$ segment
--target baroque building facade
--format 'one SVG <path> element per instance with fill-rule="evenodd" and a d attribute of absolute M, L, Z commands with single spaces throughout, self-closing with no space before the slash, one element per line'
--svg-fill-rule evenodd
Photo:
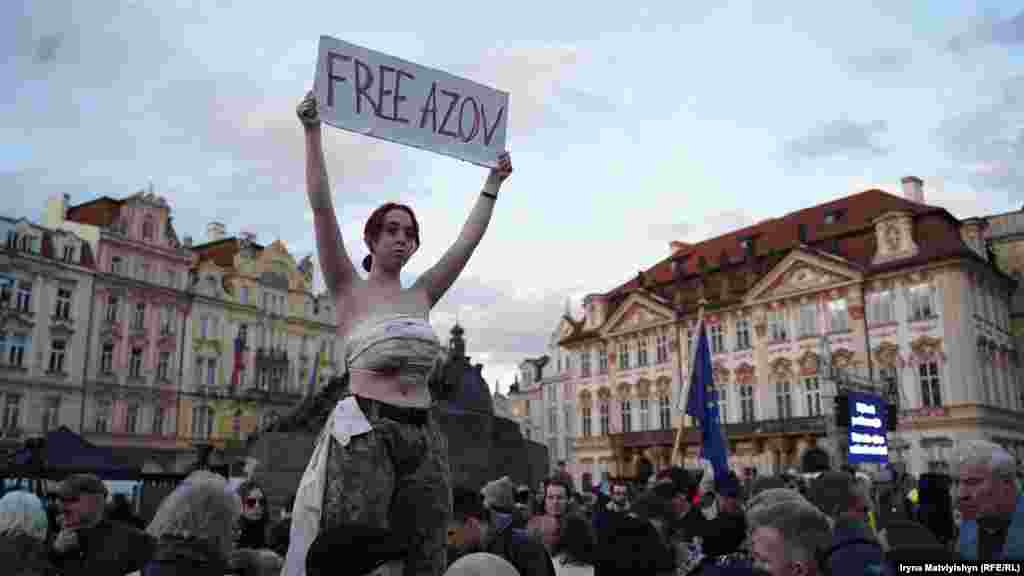
<path fill-rule="evenodd" d="M 193 262 L 193 254 L 178 240 L 168 201 L 150 189 L 119 199 L 105 196 L 70 207 L 67 195 L 49 200 L 47 207 L 47 227 L 77 233 L 92 245 L 96 255 L 96 272 L 83 387 L 85 396 L 79 432 L 91 442 L 117 449 L 122 462 L 134 462 L 154 472 L 180 468 L 184 459 L 190 458 L 189 445 L 175 433 L 181 416 L 178 394 L 182 376 L 186 321 L 190 314 L 191 298 L 187 290 L 188 272 Z"/>
<path fill-rule="evenodd" d="M 83 392 L 82 386 L 89 333 L 89 322 L 94 276 L 94 252 L 88 243 L 72 232 L 48 229 L 25 220 L 0 217 L 0 303 L 0 446 L 13 447 L 29 436 L 42 435 L 63 425 L 76 430 L 80 426 Z"/>
<path fill-rule="evenodd" d="M 194 311 L 189 328 L 188 365 L 193 367 L 184 389 L 181 435 L 205 440 L 220 448 L 269 426 L 296 406 L 301 399 L 318 391 L 330 378 L 339 372 L 336 312 L 328 295 L 314 295 L 311 258 L 307 257 L 297 262 L 280 239 L 266 246 L 258 244 L 253 233 L 227 237 L 222 223 L 209 223 L 205 244 L 191 246 L 198 259 L 193 274 Z"/>
<path fill-rule="evenodd" d="M 820 444 L 840 462 L 846 459 L 845 439 L 830 425 L 837 382 L 873 388 L 898 406 L 899 428 L 889 434 L 889 459 L 915 474 L 947 468 L 958 443 L 981 436 L 1001 443 L 1019 456 L 1024 455 L 1020 359 L 1010 329 L 1010 302 L 1016 282 L 993 263 L 983 241 L 984 219 L 958 220 L 942 208 L 924 204 L 921 179 L 907 177 L 903 197 L 872 189 L 694 244 L 673 243 L 671 256 L 612 292 L 588 296 L 583 319 L 563 318 L 560 345 L 578 355 L 579 370 L 574 372 L 580 422 L 576 450 L 579 467 L 632 476 L 642 458 L 659 468 L 670 463 L 675 427 L 684 425 L 683 444 L 688 465 L 696 466 L 700 435 L 678 415 L 681 375 L 688 374 L 699 305 L 703 300 L 717 390 L 734 468 L 768 474 L 796 466 L 804 449 Z"/>

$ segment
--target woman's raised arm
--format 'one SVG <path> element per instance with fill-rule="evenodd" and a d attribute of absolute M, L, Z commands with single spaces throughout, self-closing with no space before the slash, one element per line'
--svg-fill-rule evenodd
<path fill-rule="evenodd" d="M 421 275 L 412 288 L 425 290 L 431 308 L 439 301 L 455 281 L 464 268 L 486 231 L 490 220 L 500 187 L 513 170 L 508 153 L 504 153 L 500 158 L 498 167 L 491 170 L 484 187 L 460 234 L 455 242 L 435 265 Z"/>
<path fill-rule="evenodd" d="M 298 106 L 297 113 L 304 127 L 306 158 L 305 172 L 307 192 L 314 217 L 314 226 L 318 255 L 326 286 L 331 294 L 336 294 L 341 290 L 348 287 L 358 277 L 356 271 L 345 248 L 331 198 L 329 181 L 323 156 L 321 124 L 314 95 L 310 91 Z"/>

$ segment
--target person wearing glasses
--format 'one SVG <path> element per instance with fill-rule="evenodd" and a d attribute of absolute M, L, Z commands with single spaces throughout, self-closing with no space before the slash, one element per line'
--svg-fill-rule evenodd
<path fill-rule="evenodd" d="M 59 489 L 61 528 L 54 541 L 51 560 L 65 576 L 87 575 L 91 576 L 122 575 L 141 569 L 153 554 L 154 540 L 149 535 L 133 527 L 108 520 L 104 516 L 104 509 L 108 493 L 107 488 L 99 478 L 93 475 L 81 474 L 70 476 L 61 482 Z"/>
<path fill-rule="evenodd" d="M 250 480 L 243 483 L 237 489 L 237 493 L 241 501 L 241 516 L 239 520 L 239 532 L 236 545 L 238 549 L 252 549 L 256 550 L 268 548 L 269 517 L 267 513 L 267 502 L 266 495 L 258 484 Z"/>

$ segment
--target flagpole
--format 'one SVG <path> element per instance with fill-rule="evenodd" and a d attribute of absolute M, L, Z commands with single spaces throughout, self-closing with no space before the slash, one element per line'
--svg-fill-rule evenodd
<path fill-rule="evenodd" d="M 674 465 L 682 465 L 682 459 L 677 458 L 679 452 L 686 413 L 684 409 L 678 430 L 675 437 L 671 460 Z M 676 409 L 686 399 L 689 397 L 689 389 L 692 383 L 685 379 L 682 373 L 682 357 L 680 352 L 677 367 L 680 373 L 679 376 L 680 384 L 685 387 L 685 393 L 678 398 Z M 707 299 L 701 298 L 698 304 L 698 331 L 703 319 L 705 306 L 707 303 Z M 692 352 L 688 350 L 689 354 L 687 361 L 689 368 L 687 374 L 692 378 L 694 360 L 695 356 Z M 679 344 L 679 350 L 681 353 L 682 347 L 682 329 L 681 325 L 677 325 L 677 337 Z"/>

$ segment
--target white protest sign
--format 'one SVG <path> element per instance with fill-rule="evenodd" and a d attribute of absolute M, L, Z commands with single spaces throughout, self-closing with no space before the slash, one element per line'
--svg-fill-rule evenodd
<path fill-rule="evenodd" d="M 505 151 L 508 114 L 508 94 L 459 77 L 322 35 L 320 39 L 315 88 L 321 120 L 338 128 L 436 152 L 487 167 L 497 167 L 499 154 Z"/>

